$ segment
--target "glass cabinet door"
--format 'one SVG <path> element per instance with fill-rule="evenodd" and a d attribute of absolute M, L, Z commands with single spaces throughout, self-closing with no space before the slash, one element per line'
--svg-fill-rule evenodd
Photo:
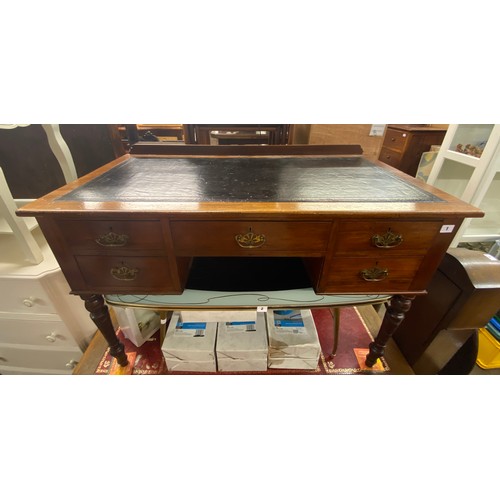
<path fill-rule="evenodd" d="M 485 212 L 485 216 L 480 219 L 470 220 L 466 233 L 469 240 L 495 240 L 500 238 L 500 147 L 497 151 L 491 162 L 488 170 L 483 177 L 477 190 L 471 201 L 473 205 L 477 206 Z"/>
<path fill-rule="evenodd" d="M 468 125 L 458 125 L 451 141 L 448 147 L 448 150 L 477 158 L 481 157 L 492 132 L 494 125 L 482 124 L 472 125 L 466 124 Z"/>
<path fill-rule="evenodd" d="M 491 241 L 500 238 L 500 125 L 484 124 L 467 124 L 463 125 L 450 125 L 435 162 L 427 182 L 485 211 L 485 216 L 480 219 L 465 219 L 451 246 L 457 246 L 459 242 L 470 242 Z"/>

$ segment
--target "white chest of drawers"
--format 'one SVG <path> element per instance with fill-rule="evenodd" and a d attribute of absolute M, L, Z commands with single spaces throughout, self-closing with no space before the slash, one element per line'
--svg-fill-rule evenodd
<path fill-rule="evenodd" d="M 6 234 L 0 235 L 0 374 L 70 374 L 83 353 L 96 329 L 80 299 L 69 294 L 69 287 L 58 264 L 39 230 L 35 229 L 33 234 L 43 253 L 44 259 L 40 264 L 32 265 L 25 261 L 13 235 Z"/>

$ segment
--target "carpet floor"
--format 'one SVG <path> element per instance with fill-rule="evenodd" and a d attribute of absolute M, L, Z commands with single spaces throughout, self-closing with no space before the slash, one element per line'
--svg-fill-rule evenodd
<path fill-rule="evenodd" d="M 339 341 L 336 355 L 331 357 L 333 345 L 333 319 L 328 309 L 311 309 L 318 334 L 321 348 L 321 352 L 318 364 L 314 370 L 270 369 L 264 372 L 215 372 L 214 374 L 289 375 L 333 375 L 389 372 L 391 368 L 385 359 L 381 358 L 374 367 L 369 368 L 364 365 L 364 359 L 368 350 L 368 345 L 373 339 L 369 329 L 356 307 L 345 307 L 340 310 L 340 320 Z M 138 347 L 123 336 L 122 332 L 118 330 L 118 335 L 125 346 L 125 350 L 131 365 L 125 370 L 119 367 L 106 349 L 93 373 L 100 375 L 117 374 L 147 375 L 174 374 L 195 374 L 191 372 L 179 372 L 169 371 L 161 350 L 159 331 L 155 333 L 151 339 Z"/>

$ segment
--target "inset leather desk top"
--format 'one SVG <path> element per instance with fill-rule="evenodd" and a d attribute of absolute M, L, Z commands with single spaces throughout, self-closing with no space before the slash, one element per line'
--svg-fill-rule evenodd
<path fill-rule="evenodd" d="M 93 202 L 116 201 L 139 202 L 144 201 L 181 202 L 365 202 L 440 202 L 440 198 L 400 179 L 388 171 L 360 157 L 295 157 L 275 158 L 251 157 L 199 158 L 130 158 L 123 163 L 59 198 L 62 201 L 78 201 Z"/>

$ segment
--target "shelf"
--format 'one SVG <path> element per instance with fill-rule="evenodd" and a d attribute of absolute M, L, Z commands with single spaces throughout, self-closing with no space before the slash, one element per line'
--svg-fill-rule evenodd
<path fill-rule="evenodd" d="M 496 239 L 500 238 L 500 206 L 499 202 L 500 198 L 500 172 L 497 172 L 490 183 L 487 190 L 478 206 L 485 212 L 484 218 L 473 220 L 470 221 L 467 231 L 467 234 L 477 238 L 480 235 L 489 235 L 489 237 L 483 239 Z"/>
<path fill-rule="evenodd" d="M 464 148 L 467 145 L 484 148 L 489 139 L 495 125 L 487 124 L 478 124 L 470 125 L 458 125 L 454 135 L 449 146 L 448 152 L 457 152 L 457 145 L 461 144 Z M 479 157 L 472 155 L 462 154 L 466 157 L 479 159 Z"/>
<path fill-rule="evenodd" d="M 500 238 L 500 125 L 482 124 L 467 124 L 463 125 L 450 125 L 441 149 L 436 158 L 432 169 L 428 176 L 428 183 L 437 187 L 481 209 L 486 214 L 480 219 L 466 219 L 458 231 L 451 245 L 453 247 L 462 242 L 494 241 Z M 470 145 L 480 147 L 482 151 L 479 157 L 457 152 L 457 144 L 464 146 Z"/>
<path fill-rule="evenodd" d="M 465 164 L 471 167 L 476 168 L 480 162 L 481 158 L 474 157 L 469 155 L 449 150 L 448 150 L 443 153 L 443 155 L 445 158 L 458 163 Z"/>
<path fill-rule="evenodd" d="M 322 295 L 317 295 L 312 288 L 293 290 L 262 291 L 246 292 L 236 292 L 230 293 L 205 290 L 197 290 L 185 289 L 181 295 L 105 295 L 106 302 L 110 305 L 124 307 L 143 307 L 158 310 L 178 310 L 208 308 L 221 309 L 230 309 L 253 308 L 264 306 L 272 308 L 285 308 L 342 307 L 364 304 L 374 304 L 386 302 L 392 296 L 379 294 L 363 295 L 356 294 Z"/>
<path fill-rule="evenodd" d="M 439 176 L 434 183 L 436 187 L 445 191 L 455 196 L 461 198 L 471 178 L 474 171 L 474 168 L 467 164 L 445 158 L 443 162 Z"/>

